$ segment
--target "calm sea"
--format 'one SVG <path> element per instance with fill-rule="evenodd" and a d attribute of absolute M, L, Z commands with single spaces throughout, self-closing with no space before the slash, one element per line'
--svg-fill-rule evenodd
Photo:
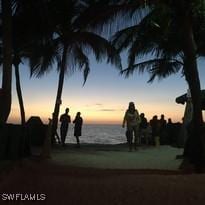
<path fill-rule="evenodd" d="M 88 125 L 84 124 L 82 128 L 82 135 L 80 138 L 81 143 L 88 143 L 107 144 L 114 144 L 125 143 L 126 141 L 125 133 L 125 129 L 122 128 L 121 125 Z M 66 143 L 76 143 L 76 140 L 73 134 L 74 132 L 73 126 L 72 123 L 69 127 L 68 133 L 66 139 Z M 59 130 L 58 128 L 58 133 L 60 133 Z"/>

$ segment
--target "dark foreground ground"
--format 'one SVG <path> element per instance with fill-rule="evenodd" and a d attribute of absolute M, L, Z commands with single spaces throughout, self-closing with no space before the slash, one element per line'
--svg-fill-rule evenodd
<path fill-rule="evenodd" d="M 197 204 L 201 205 L 205 204 L 205 174 L 185 174 L 180 171 L 152 170 L 121 170 L 85 168 L 77 168 L 54 164 L 50 161 L 28 160 L 24 160 L 6 170 L 1 170 L 0 179 L 0 204 L 22 204 L 20 205 L 38 204 L 61 205 L 61 204 L 72 205 L 112 205 L 157 204 L 191 205 L 189 204 L 197 205 Z M 42 196 L 46 196 L 46 200 L 38 200 L 32 201 L 24 200 L 12 201 L 5 197 L 5 194 L 12 194 L 10 193 L 18 194 L 18 193 L 25 197 L 25 194 L 45 194 Z"/>
<path fill-rule="evenodd" d="M 68 145 L 64 148 L 58 146 L 52 149 L 52 159 L 43 161 L 38 157 L 34 157 L 13 163 L 4 161 L 2 164 L 0 160 L 0 205 L 13 204 L 28 205 L 32 204 L 65 205 L 139 205 L 148 204 L 155 205 L 167 205 L 171 204 L 176 205 L 201 205 L 205 204 L 205 174 L 193 174 L 191 170 L 182 171 L 177 169 L 179 162 L 175 160 L 176 154 L 181 153 L 181 150 L 177 150 L 170 147 L 160 147 L 156 148 L 150 147 L 141 148 L 137 151 L 129 153 L 126 145 L 83 145 L 79 151 L 75 146 Z M 11 200 L 11 197 L 17 197 L 18 200 Z M 39 150 L 35 150 L 36 154 L 40 154 Z"/>

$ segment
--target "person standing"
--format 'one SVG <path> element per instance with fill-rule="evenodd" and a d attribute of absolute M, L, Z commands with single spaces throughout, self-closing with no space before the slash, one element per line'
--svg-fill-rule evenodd
<path fill-rule="evenodd" d="M 152 119 L 150 121 L 150 125 L 152 128 L 152 139 L 153 143 L 157 148 L 160 144 L 160 124 L 158 118 L 157 114 L 156 116 L 155 114 Z"/>
<path fill-rule="evenodd" d="M 168 122 L 166 127 L 166 131 L 169 144 L 169 145 L 173 145 L 176 144 L 176 140 L 177 141 L 175 137 L 173 136 L 175 136 L 174 131 L 174 126 L 172 122 L 171 118 L 168 118 Z"/>
<path fill-rule="evenodd" d="M 71 119 L 69 115 L 68 116 L 69 110 L 69 108 L 66 108 L 65 111 L 65 113 L 60 116 L 60 120 L 61 124 L 60 130 L 61 140 L 62 146 L 65 146 L 65 141 L 68 130 L 69 124 L 71 121 Z"/>
<path fill-rule="evenodd" d="M 168 144 L 167 136 L 166 129 L 167 123 L 165 119 L 163 114 L 162 113 L 160 120 L 159 118 L 160 130 L 160 134 L 159 132 L 160 138 L 160 144 L 165 145 L 163 144 Z"/>
<path fill-rule="evenodd" d="M 74 129 L 74 135 L 76 138 L 77 143 L 77 147 L 80 148 L 80 142 L 79 138 L 81 135 L 83 120 L 81 116 L 81 113 L 79 112 L 77 112 L 76 116 L 73 122 L 75 124 Z"/>
<path fill-rule="evenodd" d="M 140 116 L 139 132 L 140 134 L 139 133 L 140 137 L 140 144 L 145 143 L 147 146 L 149 143 L 149 141 L 148 137 L 147 130 L 148 123 L 144 113 L 141 113 Z M 144 142 L 143 140 L 144 138 Z"/>
<path fill-rule="evenodd" d="M 138 112 L 136 108 L 135 110 L 135 104 L 132 102 L 130 102 L 128 108 L 125 113 L 122 125 L 123 129 L 125 126 L 125 122 L 127 125 L 127 129 L 126 134 L 128 139 L 129 149 L 131 152 L 132 150 L 133 142 L 133 132 L 134 134 L 134 148 L 137 149 L 137 145 L 139 142 L 139 131 L 140 117 Z"/>

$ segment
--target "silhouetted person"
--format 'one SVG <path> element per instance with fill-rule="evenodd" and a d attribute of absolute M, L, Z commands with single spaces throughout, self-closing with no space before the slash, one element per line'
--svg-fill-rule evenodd
<path fill-rule="evenodd" d="M 82 120 L 81 113 L 79 112 L 77 112 L 76 116 L 73 122 L 75 124 L 74 129 L 74 136 L 76 137 L 77 145 L 78 149 L 80 146 L 80 142 L 79 138 L 81 135 L 82 130 L 83 118 Z"/>
<path fill-rule="evenodd" d="M 164 120 L 164 115 L 162 114 L 160 119 L 159 120 L 160 124 L 160 128 L 165 128 L 166 127 L 166 123 L 167 123 L 165 119 Z"/>
<path fill-rule="evenodd" d="M 65 145 L 65 140 L 67 133 L 69 125 L 70 121 L 71 123 L 71 119 L 69 115 L 68 116 L 69 109 L 70 108 L 66 108 L 65 111 L 65 113 L 60 116 L 61 127 L 60 128 L 61 142 L 64 147 Z"/>
<path fill-rule="evenodd" d="M 174 144 L 174 139 L 173 141 L 174 138 L 173 136 L 174 134 L 173 130 L 174 132 L 173 128 L 174 130 L 173 125 L 171 118 L 169 118 L 168 121 L 166 128 L 166 131 L 168 139 L 170 145 Z"/>
<path fill-rule="evenodd" d="M 157 115 L 156 115 L 154 116 L 153 117 L 151 121 L 150 119 L 150 124 L 152 128 L 152 136 L 153 144 L 156 146 L 160 145 L 160 136 L 159 138 L 160 130 L 160 125 L 159 121 L 157 117 Z"/>
<path fill-rule="evenodd" d="M 127 126 L 127 129 L 126 134 L 128 139 L 129 149 L 131 151 L 132 151 L 132 147 L 133 135 L 134 132 L 134 146 L 136 150 L 137 148 L 137 144 L 139 141 L 139 127 L 140 119 L 138 111 L 135 108 L 135 106 L 133 102 L 131 102 L 130 101 L 129 106 L 125 113 L 122 126 L 124 129 L 125 125 L 126 122 Z"/>
<path fill-rule="evenodd" d="M 146 144 L 147 145 L 149 144 L 147 130 L 148 122 L 147 124 L 147 119 L 145 118 L 145 114 L 143 113 L 141 113 L 140 116 L 139 132 L 140 138 L 140 143 L 142 143 L 142 139 L 146 140 L 144 141 Z"/>
<path fill-rule="evenodd" d="M 148 144 L 151 144 L 152 142 L 152 128 L 150 124 L 151 123 L 148 123 L 147 128 L 147 132 Z"/>
<path fill-rule="evenodd" d="M 160 140 L 161 144 L 168 144 L 167 140 L 166 127 L 167 122 L 166 121 L 164 118 L 164 116 L 162 113 L 160 120 L 159 118 L 160 127 L 160 131 L 159 136 L 160 134 Z"/>

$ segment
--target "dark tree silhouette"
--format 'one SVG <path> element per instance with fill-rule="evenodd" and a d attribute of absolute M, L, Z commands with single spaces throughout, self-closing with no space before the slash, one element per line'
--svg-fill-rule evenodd
<path fill-rule="evenodd" d="M 76 23 L 81 14 L 89 7 L 89 4 L 86 4 L 81 1 L 60 1 L 54 0 L 47 3 L 48 9 L 47 17 L 49 21 L 48 26 L 51 28 L 48 33 L 49 38 L 45 38 L 40 41 L 34 45 L 33 49 L 37 50 L 36 51 L 34 56 L 33 54 L 30 59 L 30 63 L 32 70 L 32 74 L 35 75 L 40 76 L 49 70 L 49 69 L 53 63 L 57 62 L 57 68 L 59 72 L 59 76 L 57 93 L 55 103 L 53 115 L 53 123 L 52 121 L 53 129 L 53 136 L 56 131 L 61 102 L 64 80 L 64 78 L 66 71 L 71 73 L 77 69 L 83 71 L 84 77 L 84 84 L 90 71 L 89 62 L 88 56 L 93 53 L 97 61 L 107 58 L 107 61 L 115 65 L 121 69 L 120 57 L 116 51 L 106 39 L 86 29 L 86 25 L 79 25 Z"/>
<path fill-rule="evenodd" d="M 190 132 L 189 139 L 190 144 L 189 148 L 189 152 L 186 152 L 186 156 L 193 164 L 204 164 L 205 158 L 205 144 L 202 129 L 202 117 L 200 91 L 200 83 L 197 65 L 197 55 L 204 55 L 204 40 L 202 33 L 204 34 L 204 1 L 198 0 L 194 1 L 178 0 L 161 0 L 131 1 L 127 0 L 119 2 L 120 3 L 102 7 L 97 6 L 98 0 L 94 8 L 91 9 L 79 20 L 80 24 L 89 22 L 91 28 L 97 28 L 100 32 L 107 24 L 112 25 L 114 18 L 117 25 L 122 24 L 127 18 L 131 20 L 132 24 L 129 28 L 125 28 L 117 33 L 113 42 L 114 44 L 119 50 L 128 49 L 128 68 L 123 72 L 128 75 L 132 74 L 135 69 L 137 69 L 142 72 L 148 70 L 151 74 L 150 82 L 157 76 L 165 77 L 180 70 L 181 68 L 191 92 L 193 105 L 193 109 L 192 132 Z M 152 54 L 155 58 L 140 63 L 139 58 L 144 57 L 148 54 Z M 92 19 L 91 17 L 98 13 L 97 17 Z"/>
<path fill-rule="evenodd" d="M 3 65 L 2 80 L 2 84 L 0 98 L 0 123 L 4 123 L 6 122 L 10 112 L 11 106 L 11 93 L 12 73 L 12 4 L 11 0 L 2 0 L 1 2 L 2 26 L 2 35 L 3 33 L 2 40 L 2 45 Z"/>

